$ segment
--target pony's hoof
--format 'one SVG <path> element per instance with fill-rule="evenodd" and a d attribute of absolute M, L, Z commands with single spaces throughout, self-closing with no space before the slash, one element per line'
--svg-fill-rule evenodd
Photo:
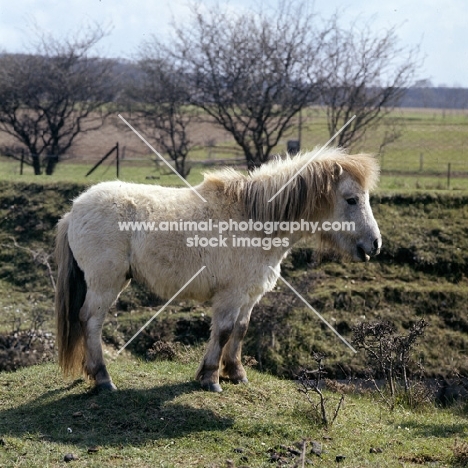
<path fill-rule="evenodd" d="M 245 377 L 241 379 L 236 379 L 232 380 L 232 383 L 237 385 L 238 384 L 248 384 L 249 382 L 247 378 L 248 377 Z"/>
<path fill-rule="evenodd" d="M 117 391 L 117 387 L 114 385 L 112 381 L 107 381 L 109 382 L 104 382 L 96 385 L 95 387 L 96 391 L 100 392 L 101 391 L 108 391 L 112 392 Z"/>
<path fill-rule="evenodd" d="M 207 391 L 218 393 L 222 392 L 222 389 L 219 383 L 208 383 L 210 384 L 202 385 L 202 388 Z"/>

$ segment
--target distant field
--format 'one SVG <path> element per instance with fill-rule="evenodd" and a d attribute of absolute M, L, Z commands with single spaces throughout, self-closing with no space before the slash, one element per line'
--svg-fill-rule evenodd
<path fill-rule="evenodd" d="M 93 184 L 101 181 L 116 180 L 116 171 L 115 166 L 106 163 L 88 177 L 84 176 L 92 167 L 95 161 L 91 162 L 82 161 L 66 162 L 59 164 L 55 172 L 52 176 L 41 175 L 36 177 L 33 173 L 32 168 L 26 167 L 23 175 L 19 176 L 19 163 L 0 159 L 0 180 L 21 181 L 40 183 L 71 182 L 89 184 Z M 165 185 L 182 185 L 183 183 L 177 175 L 173 174 L 169 174 L 169 169 L 160 170 L 156 166 L 149 158 L 148 161 L 139 161 L 125 162 L 121 163 L 120 180 L 142 183 L 151 183 Z M 193 185 L 200 183 L 203 179 L 201 172 L 201 168 L 195 167 L 191 172 L 188 178 L 189 183 Z"/>
<path fill-rule="evenodd" d="M 368 131 L 364 141 L 359 142 L 353 150 L 379 153 L 383 171 L 419 172 L 432 174 L 437 173 L 446 173 L 449 161 L 453 172 L 468 172 L 468 111 L 431 109 L 397 109 L 384 122 L 377 131 Z M 302 146 L 307 149 L 328 141 L 328 136 L 324 110 L 310 109 L 303 118 L 304 122 L 302 133 L 303 137 Z M 385 133 L 394 131 L 395 128 L 401 135 L 397 140 L 380 150 Z"/>
<path fill-rule="evenodd" d="M 444 190 L 448 189 L 447 174 L 449 162 L 451 166 L 450 189 L 461 190 L 468 189 L 468 111 L 429 109 L 398 109 L 375 131 L 370 131 L 366 136 L 352 151 L 365 151 L 378 154 L 382 168 L 382 177 L 380 188 L 386 190 Z M 117 178 L 112 157 L 101 166 L 90 177 L 85 178 L 86 173 L 118 140 L 124 157 L 121 165 L 120 180 L 175 185 L 182 184 L 176 175 L 167 175 L 168 168 L 159 169 L 154 161 L 156 157 L 142 142 L 118 121 L 115 126 L 110 124 L 98 133 L 85 135 L 74 150 L 74 157 L 59 164 L 55 174 L 49 178 L 45 176 L 37 177 L 33 175 L 31 167 L 25 167 L 23 176 L 19 177 L 19 162 L 0 158 L 0 180 L 45 180 L 82 182 L 91 184 L 103 180 L 111 180 Z M 188 179 L 192 185 L 202 181 L 202 172 L 210 168 L 201 165 L 201 161 L 209 160 L 217 163 L 216 167 L 229 164 L 230 160 L 243 161 L 243 156 L 227 132 L 205 122 L 193 127 L 191 137 L 197 144 L 189 158 L 193 167 Z M 329 139 L 324 110 L 317 108 L 309 108 L 302 114 L 302 150 L 310 150 L 325 143 Z M 288 139 L 297 139 L 298 131 L 297 125 L 283 139 L 275 150 L 276 153 L 284 153 Z M 386 147 L 381 147 L 385 132 L 400 132 L 400 137 Z M 149 135 L 151 131 L 142 129 L 144 135 Z"/>

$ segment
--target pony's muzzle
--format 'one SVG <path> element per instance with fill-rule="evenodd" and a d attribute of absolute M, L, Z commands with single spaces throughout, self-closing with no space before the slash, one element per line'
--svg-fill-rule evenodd
<path fill-rule="evenodd" d="M 376 238 L 373 242 L 372 244 L 372 248 L 370 250 L 366 250 L 364 246 L 360 243 L 357 247 L 357 257 L 361 260 L 365 262 L 369 261 L 371 257 L 378 255 L 380 253 L 380 249 L 382 244 L 380 238 Z"/>

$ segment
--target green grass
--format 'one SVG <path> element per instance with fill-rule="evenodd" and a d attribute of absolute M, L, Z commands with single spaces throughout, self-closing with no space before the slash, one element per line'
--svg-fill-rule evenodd
<path fill-rule="evenodd" d="M 91 185 L 102 181 L 117 180 L 115 167 L 104 166 L 99 168 L 93 173 L 86 178 L 86 174 L 92 167 L 93 163 L 65 162 L 58 164 L 56 171 L 52 176 L 43 175 L 35 176 L 31 167 L 25 166 L 23 175 L 19 175 L 19 162 L 10 160 L 0 159 L 0 180 L 11 181 L 19 181 L 27 183 L 53 184 L 58 181 L 63 182 L 79 183 L 86 185 Z M 155 164 L 149 158 L 147 163 L 141 161 L 135 162 L 122 162 L 119 179 L 129 182 L 179 186 L 184 184 L 176 174 L 166 174 L 170 169 L 164 170 L 163 174 L 157 169 Z M 202 171 L 207 170 L 198 165 L 193 167 L 187 179 L 191 185 L 196 185 L 203 181 Z"/>
<path fill-rule="evenodd" d="M 449 162 L 451 166 L 452 178 L 450 190 L 468 190 L 468 114 L 464 111 L 451 111 L 428 109 L 398 109 L 385 119 L 379 128 L 367 132 L 365 139 L 357 143 L 352 150 L 379 153 L 383 174 L 380 188 L 395 190 L 447 190 L 446 176 Z M 26 166 L 22 177 L 19 176 L 19 162 L 0 159 L 0 180 L 19 180 L 34 181 L 51 179 L 91 184 L 103 180 L 113 180 L 116 176 L 112 162 L 106 162 L 86 179 L 85 175 L 95 162 L 79 163 L 75 160 L 66 161 L 59 164 L 53 176 L 34 176 L 31 167 Z M 174 175 L 162 175 L 152 160 L 152 155 L 148 150 L 147 161 L 133 161 L 129 159 L 122 161 L 120 179 L 127 181 L 173 185 L 181 185 L 180 179 Z M 310 150 L 325 143 L 329 138 L 324 109 L 311 107 L 302 112 L 302 150 Z M 229 138 L 222 142 L 223 152 L 213 147 L 196 146 L 188 160 L 195 164 L 188 178 L 189 182 L 193 185 L 201 182 L 204 168 L 196 163 L 207 159 L 227 159 L 243 157 L 238 148 Z M 272 153 L 285 153 L 287 140 L 297 138 L 298 129 L 296 124 L 282 139 Z M 394 124 L 402 134 L 398 139 L 381 150 L 381 145 L 385 132 L 389 132 Z"/>
<path fill-rule="evenodd" d="M 466 411 L 428 408 L 413 413 L 399 406 L 392 414 L 370 396 L 346 395 L 345 404 L 333 426 L 327 430 L 314 418 L 311 405 L 296 389 L 296 383 L 249 370 L 249 385 L 224 384 L 224 393 L 214 394 L 201 391 L 198 384 L 192 380 L 196 362 L 185 363 L 164 361 L 148 363 L 121 356 L 109 366 L 120 391 L 110 394 L 92 394 L 84 381 L 64 382 L 55 364 L 35 366 L 13 373 L 0 373 L 0 465 L 5 467 L 24 466 L 62 466 L 64 454 L 71 453 L 79 457 L 71 466 L 194 467 L 225 467 L 228 459 L 236 466 L 262 467 L 291 466 L 300 462 L 299 456 L 292 457 L 287 448 L 306 439 L 321 442 L 324 452 L 320 459 L 307 451 L 307 457 L 316 465 L 334 468 L 336 455 L 345 455 L 343 467 L 377 466 L 381 467 L 418 466 L 414 461 L 424 458 L 441 466 L 449 466 L 453 455 L 452 449 L 456 440 L 468 437 Z M 286 466 L 270 462 L 272 453 L 285 454 Z M 327 392 L 330 412 L 339 396 Z M 383 453 L 370 453 L 370 448 L 381 448 Z M 89 448 L 98 446 L 97 452 L 88 453 Z"/>
<path fill-rule="evenodd" d="M 464 191 L 468 190 L 468 176 L 463 176 L 451 177 L 450 182 L 447 181 L 447 174 L 436 175 L 430 176 L 422 174 L 407 175 L 403 173 L 396 175 L 388 175 L 384 172 L 381 176 L 377 192 L 386 191 L 408 192 L 421 191 L 439 191 L 443 192 L 458 191 Z"/>

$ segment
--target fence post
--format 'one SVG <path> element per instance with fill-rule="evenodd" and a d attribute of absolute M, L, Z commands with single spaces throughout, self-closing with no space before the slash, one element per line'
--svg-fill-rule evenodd
<path fill-rule="evenodd" d="M 117 142 L 115 147 L 116 149 L 116 174 L 117 180 L 119 177 L 120 167 L 119 154 L 119 143 Z"/>
<path fill-rule="evenodd" d="M 302 133 L 302 107 L 299 111 L 299 115 L 298 130 L 298 136 L 299 146 L 301 145 Z"/>
<path fill-rule="evenodd" d="M 114 151 L 117 151 L 117 156 L 118 154 L 118 142 L 111 150 L 107 152 L 105 156 L 104 156 L 89 170 L 85 176 L 86 177 L 93 173 L 95 169 L 101 165 Z M 118 171 L 118 165 L 117 167 L 117 173 Z"/>
<path fill-rule="evenodd" d="M 25 152 L 23 148 L 21 151 L 20 172 L 20 175 L 23 175 L 24 159 L 24 154 Z"/>
<path fill-rule="evenodd" d="M 448 163 L 447 176 L 447 189 L 450 189 L 451 170 L 451 163 Z"/>

